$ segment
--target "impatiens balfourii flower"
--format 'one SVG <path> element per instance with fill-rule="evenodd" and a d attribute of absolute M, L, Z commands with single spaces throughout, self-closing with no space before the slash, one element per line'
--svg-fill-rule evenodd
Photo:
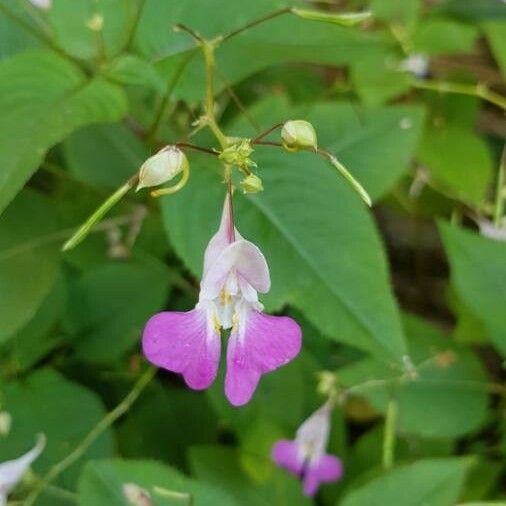
<path fill-rule="evenodd" d="M 8 461 L 0 464 L 0 506 L 5 506 L 7 503 L 7 496 L 22 478 L 25 473 L 34 461 L 40 454 L 44 448 L 45 444 L 45 437 L 40 435 L 34 448 L 15 460 Z"/>
<path fill-rule="evenodd" d="M 143 350 L 146 357 L 154 364 L 170 371 L 182 374 L 187 385 L 196 390 L 204 389 L 210 386 L 216 378 L 221 350 L 221 329 L 230 329 L 227 353 L 227 368 L 225 380 L 225 393 L 230 402 L 237 406 L 247 403 L 253 394 L 262 375 L 288 363 L 298 354 L 301 346 L 301 330 L 295 321 L 287 317 L 263 314 L 263 305 L 259 302 L 257 293 L 267 293 L 270 288 L 270 276 L 266 260 L 258 247 L 243 238 L 234 226 L 231 198 L 227 195 L 218 232 L 211 238 L 204 255 L 204 268 L 198 303 L 193 310 L 186 312 L 164 312 L 156 314 L 148 321 L 143 334 Z"/>
<path fill-rule="evenodd" d="M 279 440 L 272 449 L 272 458 L 279 465 L 300 478 L 303 482 L 304 493 L 309 496 L 313 496 L 322 483 L 338 480 L 342 477 L 343 469 L 340 459 L 326 453 L 329 435 L 330 425 L 331 405 L 326 403 L 308 418 L 297 430 L 295 440 Z"/>

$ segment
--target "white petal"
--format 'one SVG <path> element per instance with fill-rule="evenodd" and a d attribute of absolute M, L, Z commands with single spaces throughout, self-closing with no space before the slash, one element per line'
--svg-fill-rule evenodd
<path fill-rule="evenodd" d="M 225 198 L 219 229 L 216 234 L 210 239 L 204 255 L 204 275 L 206 274 L 212 264 L 216 262 L 219 256 L 225 248 L 235 240 L 239 240 L 243 238 L 233 225 L 232 208 L 230 204 L 230 198 L 228 192 Z"/>
<path fill-rule="evenodd" d="M 52 0 L 29 0 L 32 4 L 40 8 L 45 9 L 50 9 L 52 4 Z M 1 502 L 0 504 L 1 506 Z"/>
<path fill-rule="evenodd" d="M 325 404 L 315 412 L 301 425 L 297 431 L 295 439 L 300 453 L 301 458 L 315 460 L 325 453 L 328 442 L 330 427 L 330 410 L 328 404 Z"/>
<path fill-rule="evenodd" d="M 226 282 L 229 275 L 234 271 L 241 277 L 245 279 L 254 289 L 262 293 L 268 292 L 270 288 L 270 278 L 269 271 L 266 260 L 259 248 L 249 241 L 243 240 L 239 240 L 230 244 L 223 250 L 214 263 L 210 265 L 202 280 L 200 298 L 211 300 L 217 298 Z"/>
<path fill-rule="evenodd" d="M 21 479 L 32 463 L 40 454 L 44 448 L 46 443 L 45 435 L 39 435 L 37 442 L 35 447 L 17 459 L 5 462 L 0 465 L 0 491 L 4 494 L 8 494 Z"/>

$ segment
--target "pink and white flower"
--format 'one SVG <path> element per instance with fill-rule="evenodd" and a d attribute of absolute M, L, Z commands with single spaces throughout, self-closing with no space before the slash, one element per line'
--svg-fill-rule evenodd
<path fill-rule="evenodd" d="M 38 457 L 44 448 L 45 444 L 45 438 L 42 434 L 38 439 L 35 447 L 17 459 L 5 462 L 0 464 L 0 506 L 5 506 L 7 503 L 7 496 L 18 483 L 36 458 Z"/>
<path fill-rule="evenodd" d="M 343 473 L 343 467 L 340 459 L 335 456 L 326 453 L 329 438 L 331 409 L 330 404 L 326 403 L 306 420 L 297 430 L 295 440 L 279 440 L 272 449 L 272 457 L 276 464 L 302 479 L 305 496 L 311 496 L 315 495 L 320 485 L 327 482 L 335 481 L 341 478 Z"/>
<path fill-rule="evenodd" d="M 227 195 L 218 232 L 211 239 L 204 254 L 204 271 L 200 288 L 199 301 L 193 310 L 186 312 L 164 312 L 156 314 L 148 321 L 143 334 L 143 351 L 148 360 L 159 367 L 182 374 L 185 381 L 192 389 L 200 390 L 209 387 L 216 379 L 221 349 L 221 329 L 231 329 L 227 352 L 227 368 L 225 382 L 225 393 L 230 402 L 237 406 L 247 403 L 253 395 L 262 374 L 270 372 L 288 363 L 298 354 L 301 346 L 301 329 L 294 320 L 288 317 L 265 315 L 257 293 L 267 293 L 270 288 L 270 275 L 265 257 L 257 246 L 243 238 L 234 226 L 231 198 Z"/>

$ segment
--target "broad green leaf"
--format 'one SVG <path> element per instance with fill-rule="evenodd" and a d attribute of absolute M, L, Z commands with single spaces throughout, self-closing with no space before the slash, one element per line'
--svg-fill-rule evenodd
<path fill-rule="evenodd" d="M 58 220 L 55 208 L 47 198 L 33 191 L 26 190 L 20 194 L 0 218 L 0 342 L 6 340 L 28 323 L 50 291 L 57 277 L 59 265 L 58 237 Z"/>
<path fill-rule="evenodd" d="M 452 283 L 457 293 L 468 307 L 481 319 L 487 330 L 490 338 L 501 354 L 506 355 L 506 261 L 506 244 L 479 236 L 477 234 L 441 223 L 440 229 L 445 249 L 449 257 Z"/>
<path fill-rule="evenodd" d="M 317 102 L 307 106 L 295 106 L 282 99 L 276 98 L 263 100 L 249 111 L 261 129 L 266 129 L 284 120 L 294 118 L 306 119 L 312 123 L 317 131 L 319 147 L 326 149 L 335 155 L 364 187 L 374 200 L 378 200 L 394 187 L 403 173 L 409 168 L 420 136 L 424 119 L 424 110 L 416 106 L 395 106 L 361 110 L 352 102 L 339 102 L 335 103 Z M 243 119 L 227 126 L 227 133 L 234 135 L 254 136 L 250 123 Z M 274 141 L 279 140 L 279 132 L 268 137 Z M 286 158 L 286 164 L 296 160 L 296 156 Z"/>
<path fill-rule="evenodd" d="M 51 291 L 39 307 L 34 317 L 18 332 L 14 336 L 8 343 L 9 359 L 10 366 L 15 370 L 25 370 L 31 367 L 49 353 L 49 352 L 62 343 L 63 337 L 59 331 L 58 326 L 58 321 L 63 315 L 65 309 L 66 297 L 66 286 L 63 277 L 59 277 L 54 285 Z"/>
<path fill-rule="evenodd" d="M 122 84 L 144 86 L 152 88 L 156 91 L 163 93 L 167 85 L 158 73 L 153 64 L 137 56 L 130 54 L 124 54 L 113 61 L 106 73 L 109 79 L 116 81 Z"/>
<path fill-rule="evenodd" d="M 125 496 L 124 485 L 129 484 L 136 485 L 145 491 L 151 499 L 153 506 L 240 506 L 226 491 L 208 484 L 186 477 L 176 470 L 155 461 L 131 460 L 103 460 L 87 463 L 79 483 L 79 506 L 124 506 L 132 504 Z M 158 488 L 173 492 L 172 497 L 165 496 L 158 492 Z"/>
<path fill-rule="evenodd" d="M 15 56 L 0 63 L 0 108 L 2 112 L 0 119 L 0 161 L 2 165 L 0 176 L 0 213 L 22 187 L 39 165 L 48 149 L 68 135 L 71 131 L 86 124 L 118 120 L 125 113 L 127 105 L 124 93 L 121 89 L 99 77 L 90 80 L 73 64 L 49 52 L 40 51 Z"/>
<path fill-rule="evenodd" d="M 413 37 L 413 51 L 418 53 L 429 54 L 461 53 L 468 52 L 472 52 L 475 41 L 478 35 L 477 29 L 473 26 L 442 17 L 429 17 L 420 22 Z"/>
<path fill-rule="evenodd" d="M 128 261 L 110 262 L 98 268 L 86 271 L 70 289 L 69 307 L 66 319 L 66 328 L 72 336 L 77 353 L 81 358 L 89 361 L 108 362 L 116 360 L 140 339 L 143 326 L 152 314 L 162 309 L 167 296 L 169 284 L 169 274 L 164 264 L 154 259 L 147 258 Z"/>
<path fill-rule="evenodd" d="M 150 458 L 162 460 L 183 470 L 187 463 L 187 450 L 192 445 L 213 443 L 216 439 L 218 434 L 218 420 L 205 396 L 186 387 L 176 388 L 154 381 L 132 408 L 128 416 L 119 428 L 118 438 L 121 454 L 126 458 Z M 139 428 L 142 428 L 143 438 L 138 438 Z"/>
<path fill-rule="evenodd" d="M 464 3 L 460 0 L 445 0 L 434 8 L 434 12 L 439 12 L 468 21 L 487 20 L 492 20 L 496 21 L 500 19 L 502 20 L 506 19 L 506 8 L 501 1 L 493 0 L 466 0 Z"/>
<path fill-rule="evenodd" d="M 409 28 L 413 26 L 417 19 L 421 9 L 421 0 L 371 0 L 370 5 L 373 15 L 379 19 L 401 25 Z"/>
<path fill-rule="evenodd" d="M 47 447 L 34 465 L 34 469 L 38 474 L 45 473 L 51 467 L 69 454 L 105 415 L 104 407 L 96 395 L 82 386 L 67 380 L 59 374 L 49 369 L 41 369 L 21 381 L 1 382 L 0 386 L 2 393 L 2 408 L 12 414 L 12 429 L 9 437 L 3 440 L 0 449 L 0 461 L 18 456 L 30 446 L 38 433 L 44 433 L 47 438 Z M 110 457 L 113 452 L 113 444 L 111 432 L 106 430 L 92 445 L 83 458 L 64 472 L 55 483 L 66 488 L 73 488 L 77 480 L 80 468 L 84 460 L 91 458 Z"/>
<path fill-rule="evenodd" d="M 30 23 L 29 16 L 21 3 L 16 2 L 12 2 L 8 0 L 0 0 L 0 58 L 11 56 L 19 52 L 36 47 L 39 43 L 38 39 L 19 25 L 12 21 L 10 17 L 6 15 L 4 9 L 8 9 L 8 12 L 13 14 L 24 21 Z"/>
<path fill-rule="evenodd" d="M 478 136 L 470 129 L 451 124 L 440 128 L 434 127 L 428 129 L 423 137 L 419 150 L 419 159 L 429 170 L 436 184 L 440 185 L 441 191 L 447 193 L 452 197 L 474 205 L 480 205 L 485 197 L 488 186 L 491 182 L 493 170 L 492 158 L 487 145 L 483 139 Z"/>
<path fill-rule="evenodd" d="M 379 237 L 364 204 L 332 167 L 310 153 L 288 154 L 276 149 L 265 148 L 258 151 L 259 172 L 266 191 L 251 197 L 236 197 L 236 224 L 243 235 L 258 244 L 264 252 L 271 269 L 272 291 L 264 299 L 270 308 L 278 308 L 290 301 L 329 336 L 365 349 L 389 359 L 399 360 L 406 350 L 397 309 L 390 288 L 385 257 Z M 202 256 L 206 244 L 217 228 L 225 190 L 213 159 L 197 157 L 192 161 L 192 177 L 183 191 L 162 202 L 167 230 L 172 243 L 185 263 L 197 274 L 201 273 Z"/>
<path fill-rule="evenodd" d="M 67 165 L 71 173 L 75 175 L 81 180 L 95 186 L 102 185 L 109 188 L 116 188 L 121 185 L 137 171 L 148 156 L 149 152 L 142 142 L 127 128 L 120 124 L 106 124 L 89 126 L 79 130 L 70 135 L 63 143 L 63 151 Z"/>
<path fill-rule="evenodd" d="M 483 25 L 484 30 L 496 61 L 504 77 L 506 74 L 506 20 L 494 22 L 495 21 L 488 22 Z"/>
<path fill-rule="evenodd" d="M 478 360 L 467 348 L 453 343 L 443 334 L 424 322 L 413 317 L 405 318 L 405 325 L 412 362 L 418 367 L 418 378 L 401 382 L 395 380 L 401 377 L 401 371 L 387 368 L 371 359 L 367 358 L 338 371 L 338 379 L 348 386 L 357 385 L 373 380 L 378 381 L 376 387 L 356 389 L 357 395 L 363 396 L 370 401 L 375 408 L 384 413 L 388 402 L 392 393 L 398 402 L 399 430 L 405 433 L 423 436 L 444 438 L 455 437 L 474 432 L 480 428 L 486 420 L 488 399 L 485 374 Z"/>
<path fill-rule="evenodd" d="M 469 463 L 466 459 L 432 459 L 422 460 L 415 463 L 401 466 L 350 491 L 343 500 L 339 502 L 339 506 L 383 506 L 391 504 L 397 506 L 453 506 L 457 503 Z"/>
<path fill-rule="evenodd" d="M 53 4 L 48 13 L 48 17 L 56 43 L 65 48 L 67 52 L 76 57 L 83 59 L 90 59 L 98 62 L 117 54 L 126 44 L 135 19 L 136 6 L 135 2 L 120 0 L 73 0 L 69 2 L 65 0 L 53 0 Z M 100 18 L 103 26 L 100 30 L 94 29 L 93 24 L 98 29 L 99 23 Z"/>
<path fill-rule="evenodd" d="M 274 469 L 274 473 L 266 483 L 259 484 L 250 479 L 242 469 L 240 452 L 232 448 L 216 446 L 197 446 L 190 449 L 190 460 L 192 469 L 198 478 L 230 493 L 240 505 L 257 506 L 269 506 L 273 504 L 277 506 L 303 506 L 313 504 L 310 500 L 302 495 L 301 486 L 297 479 L 280 469 Z"/>
<path fill-rule="evenodd" d="M 411 75 L 400 70 L 401 63 L 398 57 L 392 54 L 386 53 L 382 55 L 358 59 L 351 64 L 351 78 L 358 94 L 366 106 L 376 106 L 381 105 L 389 100 L 406 93 L 410 90 L 412 78 Z"/>

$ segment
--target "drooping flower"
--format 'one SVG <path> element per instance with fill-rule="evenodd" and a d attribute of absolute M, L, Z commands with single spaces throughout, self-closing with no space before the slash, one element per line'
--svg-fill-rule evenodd
<path fill-rule="evenodd" d="M 198 302 L 193 310 L 186 312 L 164 312 L 156 314 L 148 321 L 143 334 L 143 350 L 146 357 L 154 364 L 170 371 L 182 374 L 187 385 L 196 390 L 205 389 L 213 383 L 217 374 L 221 348 L 221 329 L 231 329 L 227 352 L 227 368 L 225 382 L 225 393 L 230 402 L 237 406 L 247 403 L 253 395 L 261 376 L 286 364 L 298 354 L 301 346 L 301 329 L 292 318 L 264 314 L 257 292 L 266 293 L 270 288 L 270 276 L 265 257 L 257 246 L 243 238 L 234 226 L 231 199 L 226 196 L 219 231 L 211 238 L 204 255 L 204 270 Z"/>
<path fill-rule="evenodd" d="M 321 484 L 337 480 L 342 477 L 343 469 L 340 459 L 335 456 L 326 453 L 330 428 L 330 404 L 326 403 L 308 418 L 297 430 L 295 440 L 280 440 L 273 446 L 272 457 L 276 464 L 284 468 L 302 480 L 305 495 L 312 496 L 316 493 Z"/>
<path fill-rule="evenodd" d="M 45 444 L 45 437 L 40 435 L 34 448 L 29 451 L 17 459 L 5 462 L 0 464 L 0 506 L 5 506 L 7 503 L 7 496 L 22 478 L 25 473 L 34 461 L 40 454 L 44 448 Z"/>

